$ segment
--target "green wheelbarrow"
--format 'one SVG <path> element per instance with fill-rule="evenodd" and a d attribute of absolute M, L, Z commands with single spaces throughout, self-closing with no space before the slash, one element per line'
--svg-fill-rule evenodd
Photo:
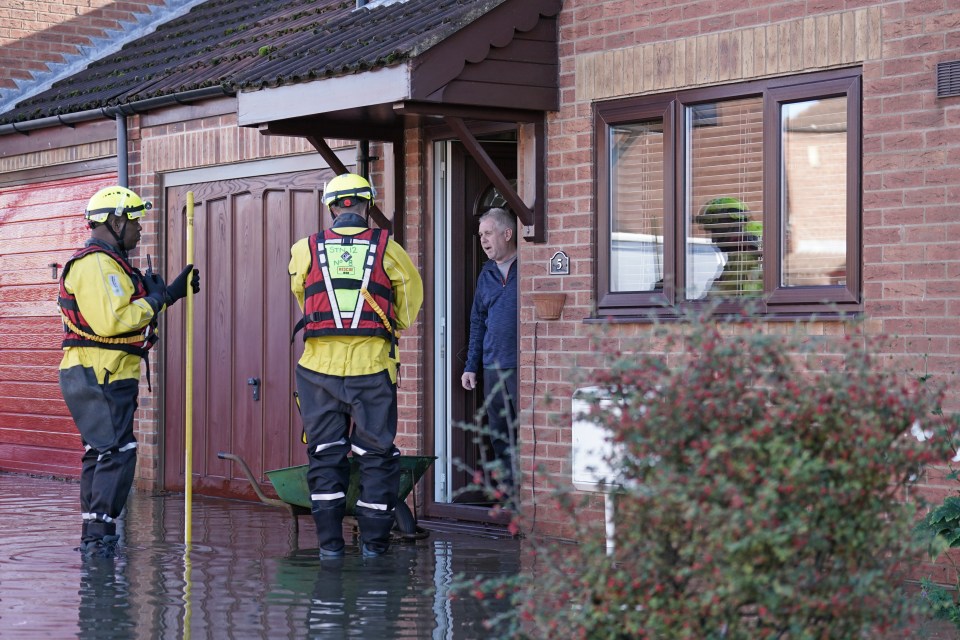
<path fill-rule="evenodd" d="M 299 465 L 265 472 L 280 499 L 274 499 L 266 495 L 247 464 L 241 457 L 231 453 L 219 452 L 218 457 L 236 462 L 251 484 L 257 496 L 263 503 L 285 509 L 291 514 L 294 525 L 294 536 L 298 535 L 299 529 L 298 516 L 311 514 L 310 489 L 307 484 L 307 473 L 308 465 Z M 405 501 L 415 485 L 437 458 L 433 456 L 414 456 L 400 455 L 399 459 L 400 463 L 400 478 L 397 504 L 395 510 L 395 532 L 401 539 L 414 540 L 426 538 L 430 533 L 418 526 L 416 518 Z M 352 456 L 350 460 L 351 468 L 349 486 L 347 492 L 347 515 L 353 516 L 359 492 L 359 472 L 358 463 Z"/>

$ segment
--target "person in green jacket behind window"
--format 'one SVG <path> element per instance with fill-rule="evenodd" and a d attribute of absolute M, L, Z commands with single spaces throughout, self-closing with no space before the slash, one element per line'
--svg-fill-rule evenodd
<path fill-rule="evenodd" d="M 762 222 L 751 220 L 748 207 L 735 197 L 717 197 L 705 203 L 695 217 L 695 222 L 703 226 L 717 248 L 722 251 L 725 261 L 720 275 L 715 278 L 708 291 L 709 297 L 737 297 L 762 295 L 763 289 L 762 252 Z"/>

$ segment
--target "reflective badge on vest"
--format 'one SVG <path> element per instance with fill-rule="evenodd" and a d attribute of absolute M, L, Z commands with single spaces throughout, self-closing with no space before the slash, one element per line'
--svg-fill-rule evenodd
<path fill-rule="evenodd" d="M 353 279 L 360 279 L 364 266 L 367 253 L 369 249 L 369 244 L 360 245 L 354 244 L 343 247 L 339 256 L 335 255 L 330 257 L 330 262 L 331 270 L 335 277 L 341 277 Z"/>
<path fill-rule="evenodd" d="M 343 236 L 330 229 L 310 236 L 309 244 L 313 260 L 305 279 L 304 296 L 304 318 L 297 326 L 296 332 L 301 326 L 305 329 L 304 338 L 331 335 L 378 336 L 391 341 L 395 340 L 395 323 L 392 282 L 384 267 L 384 256 L 390 233 L 377 229 L 368 229 L 353 236 Z"/>

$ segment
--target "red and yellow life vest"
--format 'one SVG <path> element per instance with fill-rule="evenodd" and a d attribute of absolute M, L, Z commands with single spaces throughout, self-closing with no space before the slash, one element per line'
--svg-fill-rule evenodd
<path fill-rule="evenodd" d="M 395 340 L 396 324 L 392 285 L 384 266 L 384 257 L 390 233 L 382 229 L 367 229 L 355 235 L 341 235 L 330 229 L 313 235 L 308 240 L 311 257 L 311 264 L 305 281 L 304 294 L 304 338 L 332 335 L 380 336 L 391 341 Z"/>
<path fill-rule="evenodd" d="M 75 261 L 91 253 L 102 252 L 114 259 L 131 279 L 135 290 L 131 297 L 131 301 L 146 297 L 147 293 L 141 273 L 130 265 L 124 257 L 114 250 L 96 242 L 92 242 L 73 255 L 64 265 L 60 281 L 58 303 L 64 326 L 64 336 L 61 347 L 84 346 L 118 350 L 144 357 L 158 339 L 154 322 L 142 329 L 111 336 L 99 336 L 89 325 L 80 312 L 75 296 L 66 290 L 65 281 L 68 272 Z"/>

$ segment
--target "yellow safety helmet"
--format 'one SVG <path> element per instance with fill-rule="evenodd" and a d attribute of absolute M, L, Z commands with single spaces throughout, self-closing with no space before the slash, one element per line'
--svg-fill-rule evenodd
<path fill-rule="evenodd" d="M 329 207 L 332 203 L 341 206 L 352 206 L 354 198 L 359 198 L 367 201 L 370 206 L 374 204 L 374 190 L 366 179 L 359 175 L 350 173 L 346 173 L 336 176 L 325 185 L 323 196 L 323 203 Z"/>
<path fill-rule="evenodd" d="M 93 222 L 102 223 L 106 221 L 111 214 L 118 216 L 124 215 L 129 219 L 133 220 L 142 217 L 153 205 L 149 202 L 145 202 L 134 192 L 129 189 L 119 186 L 110 186 L 102 189 L 95 193 L 89 200 L 85 213 L 85 218 Z"/>

